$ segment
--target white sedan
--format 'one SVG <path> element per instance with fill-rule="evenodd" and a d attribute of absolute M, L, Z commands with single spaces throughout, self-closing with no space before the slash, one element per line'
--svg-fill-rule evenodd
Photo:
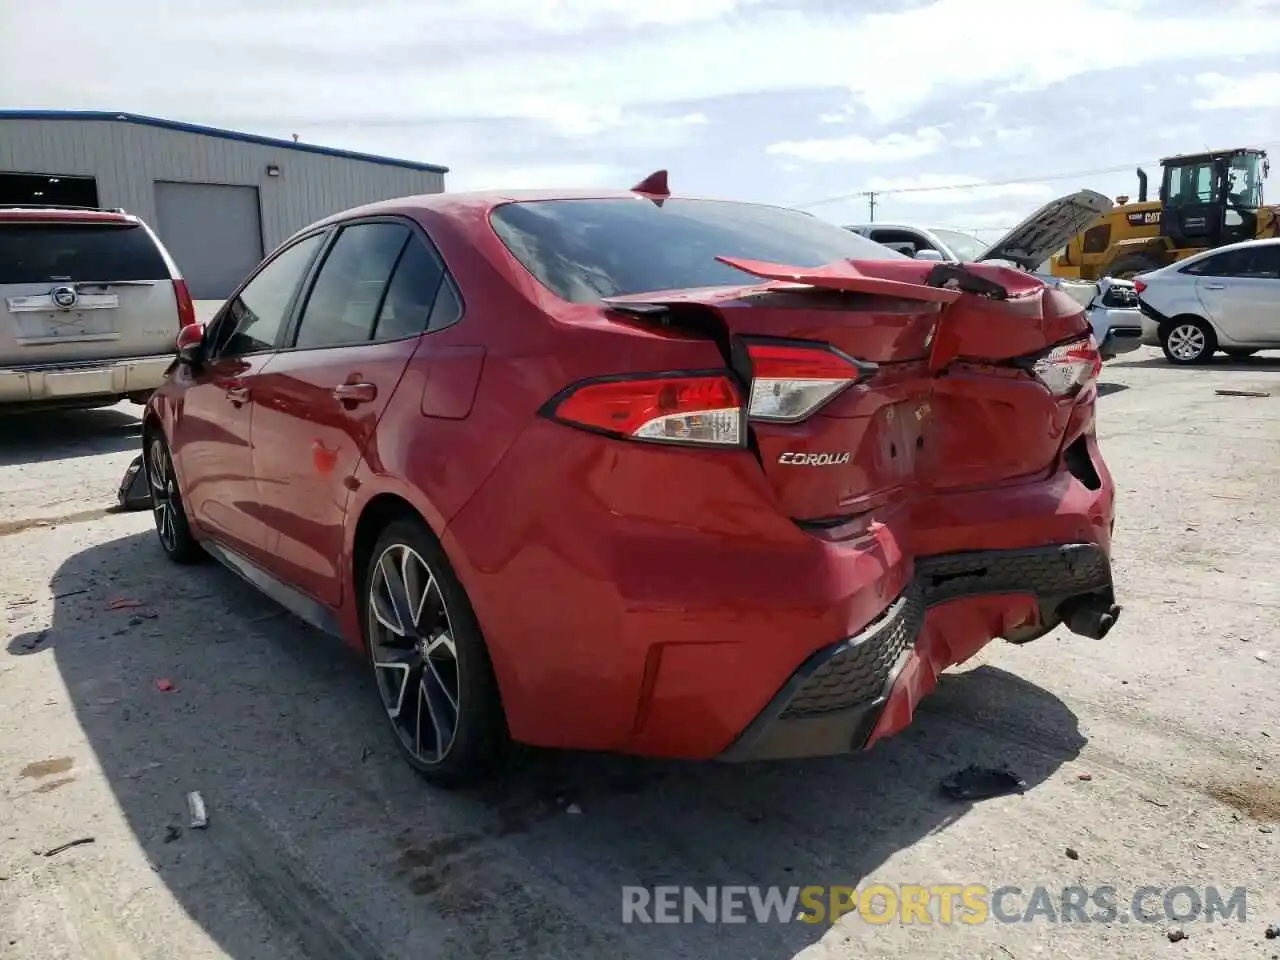
<path fill-rule="evenodd" d="M 1233 357 L 1243 357 L 1263 349 L 1280 349 L 1280 237 L 1232 244 L 1206 251 L 1134 278 L 1143 317 L 1143 343 L 1161 347 L 1170 362 L 1181 365 L 1205 363 L 1219 350 Z"/>

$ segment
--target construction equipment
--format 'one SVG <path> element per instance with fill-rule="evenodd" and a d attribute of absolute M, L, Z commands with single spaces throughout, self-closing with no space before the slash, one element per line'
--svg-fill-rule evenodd
<path fill-rule="evenodd" d="M 1108 276 L 1128 278 L 1224 244 L 1258 238 L 1280 236 L 1280 208 L 1263 205 L 1263 182 L 1270 170 L 1266 152 L 1255 148 L 1233 148 L 1161 159 L 1162 177 L 1158 201 L 1147 201 L 1147 172 L 1137 169 L 1139 188 L 1136 204 L 1124 195 L 1090 227 L 1073 238 L 1061 252 L 1050 259 L 1050 273 L 1061 278 L 1095 280 Z"/>

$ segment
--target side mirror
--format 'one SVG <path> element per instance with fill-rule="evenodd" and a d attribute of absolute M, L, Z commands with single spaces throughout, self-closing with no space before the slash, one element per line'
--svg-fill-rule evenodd
<path fill-rule="evenodd" d="M 176 339 L 176 348 L 179 361 L 191 365 L 197 364 L 201 361 L 203 353 L 203 342 L 204 326 L 199 323 L 192 323 L 182 327 Z"/>
<path fill-rule="evenodd" d="M 940 251 L 933 249 L 924 248 L 916 251 L 914 259 L 926 261 L 939 262 L 944 262 L 946 259 Z"/>

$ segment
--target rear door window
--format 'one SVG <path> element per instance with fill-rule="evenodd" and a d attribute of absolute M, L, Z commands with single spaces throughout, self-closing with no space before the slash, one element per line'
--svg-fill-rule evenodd
<path fill-rule="evenodd" d="M 605 297 L 684 288 L 745 285 L 756 281 L 747 274 L 717 261 L 716 256 L 744 258 L 811 268 L 844 259 L 903 259 L 902 255 L 852 231 L 795 210 L 737 202 L 667 198 L 660 205 L 644 198 L 511 202 L 498 207 L 490 214 L 493 227 L 510 252 L 537 280 L 562 299 L 580 303 L 595 302 Z"/>
<path fill-rule="evenodd" d="M 154 281 L 171 279 L 163 257 L 146 230 L 137 224 L 0 223 L 0 284 L 109 281 Z"/>
<path fill-rule="evenodd" d="M 410 235 L 408 227 L 396 223 L 374 222 L 350 225 L 344 228 L 325 257 L 302 312 L 294 342 L 296 348 L 311 348 L 364 343 L 370 340 L 393 272 Z"/>
<path fill-rule="evenodd" d="M 1206 258 L 1185 268 L 1184 273 L 1200 276 L 1263 279 L 1275 279 L 1280 276 L 1280 245 L 1260 245 L 1229 251 Z"/>

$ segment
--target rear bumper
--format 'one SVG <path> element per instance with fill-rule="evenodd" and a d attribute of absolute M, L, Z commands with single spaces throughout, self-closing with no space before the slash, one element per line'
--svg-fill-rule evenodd
<path fill-rule="evenodd" d="M 907 726 L 918 701 L 934 688 L 940 671 L 973 655 L 994 636 L 1026 642 L 1047 632 L 1074 613 L 1074 626 L 1081 627 L 1080 607 L 1109 611 L 1113 618 L 1099 633 L 1105 634 L 1116 616 L 1110 564 L 1106 553 L 1095 544 L 1068 544 L 1016 550 L 981 551 L 922 558 L 916 562 L 914 579 L 883 615 L 860 633 L 811 655 L 719 759 L 733 762 L 837 754 L 864 749 Z"/>
<path fill-rule="evenodd" d="M 1118 307 L 1098 308 L 1091 312 L 1090 321 L 1102 355 L 1108 359 L 1134 350 L 1142 345 L 1143 317 L 1139 309 Z"/>
<path fill-rule="evenodd" d="M 48 405 L 69 404 L 79 400 L 119 398 L 147 393 L 160 386 L 173 359 L 171 353 L 159 356 L 124 358 L 68 363 L 56 363 L 0 367 L 0 405 Z"/>

